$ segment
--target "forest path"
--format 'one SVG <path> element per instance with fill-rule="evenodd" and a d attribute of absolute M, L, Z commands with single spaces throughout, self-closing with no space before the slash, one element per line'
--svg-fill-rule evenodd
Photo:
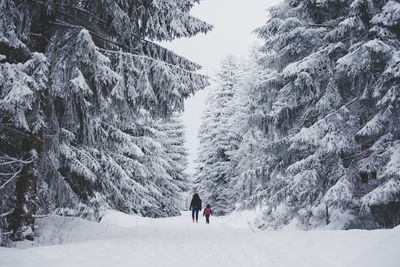
<path fill-rule="evenodd" d="M 211 224 L 206 225 L 203 216 L 198 223 L 192 223 L 189 212 L 184 212 L 183 216 L 160 219 L 152 219 L 115 213 L 104 218 L 101 223 L 96 223 L 68 218 L 53 217 L 43 221 L 42 224 L 47 226 L 40 239 L 42 243 L 58 242 L 67 244 L 20 249 L 0 248 L 0 267 L 8 267 L 31 266 L 29 267 L 96 266 L 122 266 L 138 267 L 151 266 L 191 267 L 236 266 L 247 267 L 258 266 L 267 267 L 300 266 L 309 267 L 337 267 L 376 266 L 395 267 L 400 261 L 400 227 L 390 230 L 364 231 L 357 230 L 347 231 L 271 231 L 253 232 L 244 226 L 247 219 L 233 216 L 223 217 L 211 217 Z"/>

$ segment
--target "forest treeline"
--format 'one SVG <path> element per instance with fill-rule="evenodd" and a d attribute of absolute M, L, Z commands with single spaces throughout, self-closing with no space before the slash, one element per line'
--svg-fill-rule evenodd
<path fill-rule="evenodd" d="M 394 227 L 400 223 L 400 24 L 400 1 L 350 0 L 287 0 L 269 10 L 270 15 L 265 25 L 255 31 L 265 41 L 260 49 L 253 49 L 249 60 L 240 60 L 230 56 L 222 62 L 217 82 L 211 87 L 207 109 L 203 117 L 200 134 L 199 164 L 195 175 L 197 192 L 204 196 L 205 201 L 212 204 L 216 213 L 225 214 L 233 210 L 255 209 L 259 215 L 255 225 L 260 228 L 278 228 L 293 222 L 305 230 L 330 224 L 332 228 L 383 228 Z"/>
<path fill-rule="evenodd" d="M 0 245 L 10 245 L 9 240 L 34 239 L 34 219 L 52 213 L 98 220 L 106 208 L 153 217 L 178 215 L 181 207 L 183 193 L 190 190 L 191 185 L 185 171 L 187 163 L 182 124 L 179 117 L 185 99 L 209 85 L 206 77 L 197 73 L 200 66 L 160 46 L 158 42 L 209 32 L 212 26 L 188 14 L 197 0 L 143 0 L 135 1 L 113 0 L 0 0 Z M 293 222 L 305 230 L 327 225 L 337 228 L 387 228 L 400 223 L 400 3 L 396 0 L 286 0 L 270 9 L 266 24 L 255 30 L 264 43 L 260 48 L 253 48 L 249 59 L 244 60 L 228 57 L 222 63 L 217 82 L 213 84 L 200 131 L 200 147 L 194 188 L 218 215 L 234 210 L 256 209 L 259 216 L 255 223 L 258 228 L 278 228 Z"/>

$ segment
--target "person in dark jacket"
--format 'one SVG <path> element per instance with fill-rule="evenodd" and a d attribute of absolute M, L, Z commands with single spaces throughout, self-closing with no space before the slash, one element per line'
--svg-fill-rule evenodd
<path fill-rule="evenodd" d="M 209 204 L 207 204 L 206 207 L 203 212 L 203 216 L 207 217 L 206 218 L 206 223 L 209 224 L 209 218 L 211 214 L 212 216 L 212 211 Z"/>
<path fill-rule="evenodd" d="M 195 221 L 196 218 L 196 223 L 198 223 L 198 214 L 199 212 L 202 208 L 202 202 L 198 194 L 196 194 L 198 193 L 194 194 L 190 205 L 190 209 L 192 210 L 192 214 L 193 224 Z"/>

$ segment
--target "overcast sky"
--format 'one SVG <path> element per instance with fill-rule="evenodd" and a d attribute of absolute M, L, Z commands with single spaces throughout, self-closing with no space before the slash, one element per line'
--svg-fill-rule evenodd
<path fill-rule="evenodd" d="M 213 77 L 218 70 L 221 60 L 229 54 L 233 54 L 239 57 L 246 56 L 251 46 L 256 43 L 263 43 L 251 32 L 256 28 L 261 26 L 267 21 L 267 8 L 280 2 L 277 0 L 204 0 L 193 8 L 191 14 L 213 25 L 214 27 L 213 31 L 205 35 L 203 34 L 187 39 L 179 39 L 169 43 L 163 43 L 164 46 L 189 59 L 203 66 L 203 70 L 201 72 Z M 197 153 L 197 149 L 199 145 L 198 134 L 199 128 L 201 121 L 201 115 L 204 109 L 207 92 L 203 90 L 185 102 L 185 111 L 183 115 L 183 119 L 186 131 L 186 144 L 189 154 L 189 162 L 188 173 L 193 173 L 195 165 L 194 161 Z"/>

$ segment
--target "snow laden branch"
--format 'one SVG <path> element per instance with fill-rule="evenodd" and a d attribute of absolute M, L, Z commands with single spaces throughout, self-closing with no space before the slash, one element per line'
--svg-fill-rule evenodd
<path fill-rule="evenodd" d="M 135 37 L 142 42 L 142 48 L 144 55 L 141 54 L 136 51 L 131 51 L 132 49 L 121 43 L 110 39 L 103 35 L 87 27 L 82 26 L 73 24 L 57 19 L 54 21 L 48 23 L 55 26 L 79 29 L 84 29 L 88 31 L 90 35 L 101 40 L 117 46 L 125 51 L 129 51 L 129 54 L 146 57 L 146 58 L 158 61 L 165 61 L 166 64 L 177 67 L 186 69 L 189 71 L 193 71 L 198 70 L 202 67 L 195 63 L 191 62 L 184 58 L 178 56 L 173 52 L 155 43 L 135 35 Z M 102 48 L 98 47 L 98 49 L 104 52 L 111 53 L 119 53 L 119 51 Z"/>
<path fill-rule="evenodd" d="M 181 72 L 192 75 L 196 75 L 205 79 L 209 77 L 206 76 L 201 74 L 194 73 L 193 71 L 184 69 L 182 66 L 174 65 L 170 63 L 157 59 L 150 57 L 146 55 L 135 54 L 117 51 L 100 48 L 97 49 L 101 52 L 117 54 L 121 54 L 125 57 L 129 57 L 130 56 L 134 57 L 143 61 L 143 60 L 153 62 L 175 70 L 179 72 Z M 210 78 L 210 79 L 214 80 L 211 78 Z"/>
<path fill-rule="evenodd" d="M 50 22 L 48 23 L 55 26 L 70 27 L 68 28 L 86 29 L 88 30 L 90 34 L 102 40 L 103 41 L 110 43 L 117 46 L 121 48 L 128 49 L 126 46 L 118 42 L 116 42 L 105 37 L 99 33 L 96 32 L 92 30 L 86 28 L 82 26 L 76 25 L 66 22 L 60 20 L 56 20 L 52 22 Z"/>

